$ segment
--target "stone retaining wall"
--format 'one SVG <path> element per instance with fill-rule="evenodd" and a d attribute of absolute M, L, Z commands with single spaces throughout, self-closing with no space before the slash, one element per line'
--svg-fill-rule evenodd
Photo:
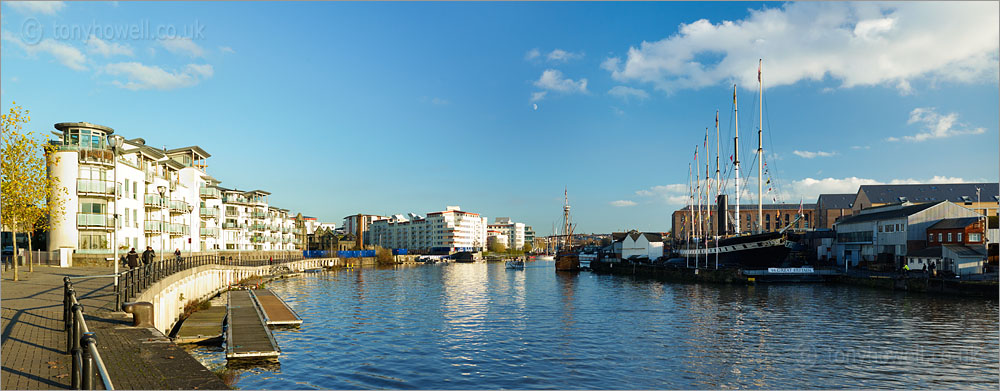
<path fill-rule="evenodd" d="M 154 309 L 154 327 L 167 336 L 183 312 L 184 306 L 191 300 L 206 300 L 241 280 L 253 276 L 264 276 L 270 274 L 272 266 L 247 267 L 242 266 L 204 265 L 173 274 L 153 284 L 136 298 L 136 301 L 153 303 Z M 340 260 L 336 258 L 308 259 L 281 264 L 295 271 L 301 271 L 313 268 L 340 265 Z"/>

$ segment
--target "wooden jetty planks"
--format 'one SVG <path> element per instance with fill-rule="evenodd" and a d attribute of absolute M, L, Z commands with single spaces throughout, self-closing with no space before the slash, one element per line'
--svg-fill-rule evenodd
<path fill-rule="evenodd" d="M 280 355 L 280 351 L 269 329 L 266 325 L 258 307 L 252 298 L 250 291 L 242 290 L 229 291 L 229 299 L 228 312 L 229 326 L 227 330 L 227 350 L 226 355 L 227 359 L 236 358 L 253 358 L 276 357 Z"/>
<path fill-rule="evenodd" d="M 192 314 L 186 319 L 182 323 L 175 337 L 174 341 L 178 343 L 194 343 L 217 338 L 221 339 L 223 335 L 223 329 L 224 319 L 227 313 L 227 307 L 220 305 L 214 305 L 207 309 L 198 311 Z"/>
<path fill-rule="evenodd" d="M 272 292 L 268 289 L 257 289 L 252 291 L 252 295 L 262 310 L 267 325 L 300 325 L 303 321 L 288 305 Z"/>

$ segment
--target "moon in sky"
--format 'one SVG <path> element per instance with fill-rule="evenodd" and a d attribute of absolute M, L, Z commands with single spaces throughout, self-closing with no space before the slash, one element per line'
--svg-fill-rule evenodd
<path fill-rule="evenodd" d="M 533 109 L 536 110 L 538 109 L 538 105 L 537 104 L 533 104 Z"/>

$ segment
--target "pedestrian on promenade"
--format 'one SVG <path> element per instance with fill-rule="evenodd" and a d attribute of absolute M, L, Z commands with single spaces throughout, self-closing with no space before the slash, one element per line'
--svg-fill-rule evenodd
<path fill-rule="evenodd" d="M 178 249 L 180 248 L 176 248 L 174 253 L 175 257 L 179 262 L 181 258 L 181 251 Z"/>
<path fill-rule="evenodd" d="M 141 258 L 142 262 L 144 265 L 148 265 L 153 262 L 155 258 L 155 254 L 154 250 L 152 250 L 151 246 L 147 246 L 146 250 L 142 253 Z"/>
<path fill-rule="evenodd" d="M 268 261 L 268 265 L 272 265 L 273 263 L 273 256 L 270 256 Z"/>
<path fill-rule="evenodd" d="M 139 265 L 139 260 L 138 255 L 133 247 L 131 250 L 127 253 L 126 257 L 128 265 L 131 268 L 137 268 Z"/>

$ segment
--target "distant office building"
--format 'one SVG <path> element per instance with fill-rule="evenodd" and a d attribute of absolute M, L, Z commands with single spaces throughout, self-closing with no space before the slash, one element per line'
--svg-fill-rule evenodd
<path fill-rule="evenodd" d="M 531 226 L 525 226 L 524 229 L 524 243 L 530 245 L 534 248 L 535 232 Z"/>
<path fill-rule="evenodd" d="M 344 232 L 354 235 L 361 234 L 363 243 L 365 246 L 376 244 L 370 237 L 369 230 L 369 226 L 375 221 L 389 218 L 385 216 L 364 214 L 353 214 L 355 215 L 344 216 L 342 225 Z"/>

